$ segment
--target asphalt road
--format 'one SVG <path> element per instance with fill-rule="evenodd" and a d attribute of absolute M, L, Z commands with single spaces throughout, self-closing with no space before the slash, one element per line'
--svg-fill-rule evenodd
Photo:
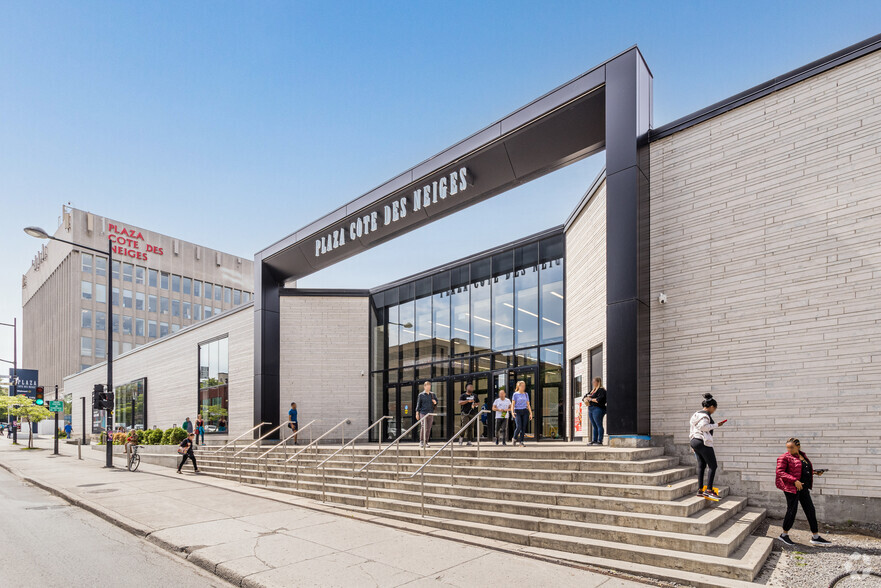
<path fill-rule="evenodd" d="M 230 584 L 142 539 L 131 534 L 38 488 L 25 484 L 4 470 L 0 470 L 0 584 L 40 587 L 58 586 L 143 585 L 230 588 Z"/>

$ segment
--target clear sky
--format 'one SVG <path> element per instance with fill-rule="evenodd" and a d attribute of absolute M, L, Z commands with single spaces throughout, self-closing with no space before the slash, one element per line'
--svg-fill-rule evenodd
<path fill-rule="evenodd" d="M 638 44 L 654 74 L 654 117 L 657 126 L 880 32 L 881 2 L 516 2 L 403 2 L 228 2 L 4 1 L 0 3 L 0 262 L 5 287 L 0 295 L 0 323 L 21 315 L 20 281 L 40 243 L 20 230 L 32 223 L 54 232 L 63 203 L 246 257 L 630 46 Z M 599 155 L 414 232 L 301 281 L 300 286 L 371 287 L 562 223 L 600 168 L 604 157 Z M 12 359 L 11 331 L 0 327 L 0 359 Z"/>

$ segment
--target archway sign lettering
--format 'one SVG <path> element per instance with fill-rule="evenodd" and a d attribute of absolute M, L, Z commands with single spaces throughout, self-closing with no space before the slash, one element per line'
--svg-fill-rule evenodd
<path fill-rule="evenodd" d="M 607 331 L 608 429 L 611 436 L 648 435 L 650 426 L 649 289 L 649 185 L 648 134 L 652 121 L 652 75 L 637 47 L 633 47 L 539 98 L 255 254 L 255 341 L 254 422 L 270 422 L 267 431 L 279 423 L 279 300 L 285 281 L 296 280 L 389 240 L 589 156 L 606 151 L 607 243 Z"/>

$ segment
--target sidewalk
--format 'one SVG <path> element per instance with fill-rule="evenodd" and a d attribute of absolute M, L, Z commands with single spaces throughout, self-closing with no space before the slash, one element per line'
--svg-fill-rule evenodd
<path fill-rule="evenodd" d="M 171 469 L 142 463 L 137 473 L 103 469 L 103 453 L 83 447 L 83 460 L 76 460 L 77 447 L 60 443 L 61 456 L 52 456 L 52 439 L 35 440 L 35 446 L 46 450 L 23 451 L 4 438 L 0 440 L 0 465 L 18 476 L 190 560 L 240 587 L 320 586 L 467 586 L 514 582 L 527 585 L 576 585 L 582 588 L 639 588 L 645 584 L 441 538 L 442 530 L 436 530 L 434 536 L 398 529 L 334 513 L 317 501 L 252 488 L 206 476 L 178 475 Z"/>

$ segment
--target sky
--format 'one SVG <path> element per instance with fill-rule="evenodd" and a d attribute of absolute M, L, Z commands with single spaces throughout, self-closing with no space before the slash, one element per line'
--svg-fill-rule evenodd
<path fill-rule="evenodd" d="M 245 1 L 61 2 L 1 0 L 0 15 L 0 267 L 5 285 L 0 294 L 0 322 L 21 321 L 20 281 L 41 243 L 20 229 L 35 224 L 54 232 L 64 204 L 241 256 L 252 254 L 631 46 L 638 45 L 654 75 L 654 126 L 663 124 L 880 32 L 881 2 L 557 2 L 541 1 L 347 2 Z M 472 207 L 301 280 L 299 286 L 370 288 L 563 223 L 602 166 L 602 153 Z M 12 360 L 12 330 L 0 326 L 0 359 Z"/>

